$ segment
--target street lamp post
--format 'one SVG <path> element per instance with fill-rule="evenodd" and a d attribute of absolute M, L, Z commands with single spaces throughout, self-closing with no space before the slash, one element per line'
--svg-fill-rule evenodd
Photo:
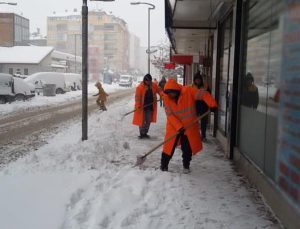
<path fill-rule="evenodd" d="M 83 0 L 82 11 L 82 140 L 87 140 L 88 126 L 88 96 L 87 98 L 88 92 L 88 11 L 87 0 Z M 110 2 L 115 0 L 90 0 L 93 1 L 99 1 Z"/>
<path fill-rule="evenodd" d="M 148 48 L 146 52 L 147 52 L 148 56 L 148 72 L 150 75 L 150 54 L 151 56 L 150 47 L 150 10 L 154 10 L 155 9 L 155 5 L 145 2 L 132 2 L 129 4 L 134 5 L 138 5 L 142 4 L 150 6 L 148 9 Z"/>

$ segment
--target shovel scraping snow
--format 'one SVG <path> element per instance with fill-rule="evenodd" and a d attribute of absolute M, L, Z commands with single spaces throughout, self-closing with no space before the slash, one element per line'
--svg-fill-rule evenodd
<path fill-rule="evenodd" d="M 176 132 L 176 133 L 172 135 L 165 140 L 154 147 L 148 151 L 148 152 L 141 156 L 137 156 L 137 160 L 134 166 L 132 167 L 141 166 L 145 161 L 147 156 L 149 155 L 161 146 L 175 137 L 180 133 L 178 132 Z M 198 117 L 193 121 L 189 124 L 183 127 L 186 129 L 190 128 L 192 126 L 204 117 L 208 115 L 210 112 L 210 110 L 209 110 L 202 115 Z"/>

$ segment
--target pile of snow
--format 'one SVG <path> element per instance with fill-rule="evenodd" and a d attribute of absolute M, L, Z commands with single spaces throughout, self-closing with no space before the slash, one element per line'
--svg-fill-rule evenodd
<path fill-rule="evenodd" d="M 163 139 L 165 116 L 163 109 L 159 109 L 159 120 L 157 124 L 151 126 L 149 134 L 153 136 L 152 140 L 137 140 L 138 127 L 131 125 L 131 116 L 121 121 L 120 116 L 133 108 L 133 98 L 129 101 L 120 101 L 108 107 L 108 112 L 97 111 L 89 117 L 89 140 L 81 142 L 81 124 L 80 119 L 72 125 L 62 127 L 61 132 L 51 139 L 45 139 L 48 144 L 9 165 L 0 172 L 0 228 L 57 229 L 62 228 L 85 229 L 105 228 L 109 229 L 128 228 L 141 228 L 145 229 L 160 228 L 185 228 L 190 229 L 195 228 L 244 228 L 277 228 L 258 208 L 249 191 L 245 188 L 216 144 L 206 144 L 202 153 L 194 157 L 191 164 L 192 174 L 181 174 L 182 166 L 180 151 L 176 151 L 174 157 L 170 163 L 170 172 L 162 172 L 158 170 L 161 154 L 159 150 L 148 156 L 143 169 L 132 167 L 136 160 L 136 156 L 145 153 Z"/>
<path fill-rule="evenodd" d="M 9 103 L 0 105 L 0 115 L 7 115 L 14 112 L 27 111 L 29 110 L 42 108 L 51 106 L 60 105 L 63 103 L 66 103 L 72 101 L 79 100 L 82 96 L 82 92 L 81 90 L 79 91 L 74 91 L 68 92 L 64 94 L 57 94 L 56 96 L 52 97 L 48 97 L 40 95 L 36 95 L 36 96 L 29 100 L 23 101 L 18 101 L 12 102 L 10 105 Z M 108 84 L 103 84 L 103 86 L 104 90 L 108 93 L 112 93 L 119 90 L 123 90 L 127 88 L 118 86 L 117 84 L 107 85 Z M 88 88 L 88 93 L 91 97 L 92 94 L 96 94 L 98 93 L 98 89 L 93 85 L 96 83 L 89 83 Z"/>

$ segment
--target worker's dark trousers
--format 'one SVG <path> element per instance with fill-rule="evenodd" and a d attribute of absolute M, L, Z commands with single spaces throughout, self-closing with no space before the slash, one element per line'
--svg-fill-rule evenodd
<path fill-rule="evenodd" d="M 140 135 L 142 136 L 147 134 L 149 130 L 151 122 L 152 115 L 153 111 L 151 110 L 144 110 L 144 114 L 142 126 L 140 128 L 139 126 Z"/>
<path fill-rule="evenodd" d="M 186 135 L 182 135 L 184 136 L 181 136 L 181 146 L 183 163 L 183 167 L 187 169 L 189 169 L 190 165 L 190 161 L 192 160 L 192 152 L 188 139 Z M 167 155 L 166 153 L 162 152 L 161 163 L 161 170 L 166 171 L 168 170 L 168 165 L 174 153 L 175 149 L 175 146 L 174 149 L 171 155 L 172 156 Z"/>
<path fill-rule="evenodd" d="M 208 116 L 206 116 L 202 118 L 201 121 L 201 133 L 202 139 L 205 139 L 206 137 L 206 133 L 208 120 Z"/>

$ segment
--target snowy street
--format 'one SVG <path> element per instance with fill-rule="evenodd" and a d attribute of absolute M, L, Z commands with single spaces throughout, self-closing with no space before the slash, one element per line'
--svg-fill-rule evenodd
<path fill-rule="evenodd" d="M 17 159 L 21 156 L 27 153 L 31 149 L 35 149 L 39 146 L 45 144 L 45 142 L 40 135 L 51 134 L 63 123 L 70 122 L 72 119 L 81 117 L 81 100 L 76 100 L 74 101 L 67 101 L 61 105 L 43 106 L 37 110 L 31 111 L 16 112 L 16 114 L 10 114 L 5 117 L 0 118 L 0 167 L 8 163 Z M 108 104 L 112 103 L 122 98 L 131 95 L 133 90 L 122 90 L 110 93 L 110 99 L 108 100 Z M 98 107 L 95 102 L 95 97 L 90 97 L 88 102 L 89 104 L 89 112 L 96 111 Z M 24 103 L 24 105 L 30 105 L 30 103 L 28 104 Z"/>
<path fill-rule="evenodd" d="M 153 138 L 149 140 L 138 140 L 138 127 L 131 125 L 132 118 L 131 114 L 121 121 L 121 115 L 133 109 L 133 93 L 130 99 L 125 98 L 109 105 L 107 112 L 94 111 L 89 117 L 89 140 L 81 142 L 81 119 L 77 118 L 62 125 L 52 134 L 40 136 L 45 143 L 28 153 L 22 158 L 0 169 L 0 228 L 15 229 L 39 229 L 82 228 L 87 229 L 150 228 L 184 228 L 188 229 L 227 228 L 281 228 L 267 209 L 257 191 L 249 186 L 243 177 L 236 173 L 229 160 L 225 159 L 221 150 L 216 141 L 211 136 L 208 143 L 204 143 L 204 150 L 193 158 L 191 165 L 192 174 L 182 174 L 181 151 L 177 150 L 169 165 L 170 172 L 162 172 L 158 170 L 161 153 L 160 149 L 148 156 L 142 169 L 132 167 L 136 160 L 136 156 L 141 155 L 159 143 L 163 138 L 165 122 L 165 114 L 163 109 L 159 107 L 158 118 L 158 123 L 151 125 L 149 134 Z"/>

